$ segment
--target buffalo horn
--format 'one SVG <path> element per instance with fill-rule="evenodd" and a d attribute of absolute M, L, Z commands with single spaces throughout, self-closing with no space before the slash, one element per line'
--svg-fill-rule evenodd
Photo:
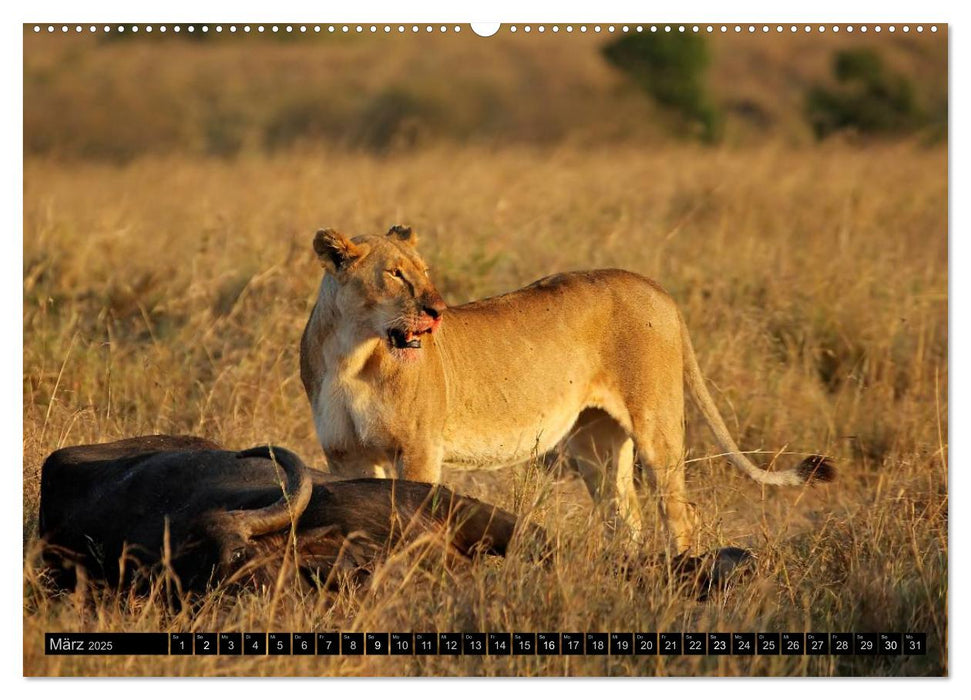
<path fill-rule="evenodd" d="M 290 451 L 279 447 L 261 446 L 238 452 L 236 456 L 240 459 L 255 457 L 272 460 L 282 468 L 286 476 L 285 492 L 278 501 L 260 509 L 231 511 L 226 514 L 235 524 L 243 536 L 247 539 L 286 528 L 300 517 L 309 504 L 312 493 L 312 482 L 308 468 L 297 455 Z"/>

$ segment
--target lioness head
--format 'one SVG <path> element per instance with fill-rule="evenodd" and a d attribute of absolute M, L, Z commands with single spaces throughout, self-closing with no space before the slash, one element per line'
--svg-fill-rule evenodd
<path fill-rule="evenodd" d="M 360 236 L 350 239 L 331 229 L 318 230 L 314 239 L 314 250 L 325 269 L 333 276 L 336 283 L 337 307 L 342 309 L 345 319 L 353 319 L 365 333 L 373 334 L 383 339 L 394 357 L 413 360 L 421 350 L 423 336 L 436 332 L 447 305 L 430 280 L 427 266 L 416 250 L 417 237 L 409 227 L 394 226 L 384 235 Z"/>

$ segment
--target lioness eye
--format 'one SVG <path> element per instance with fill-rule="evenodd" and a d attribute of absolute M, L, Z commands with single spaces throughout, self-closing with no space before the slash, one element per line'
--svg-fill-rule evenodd
<path fill-rule="evenodd" d="M 396 268 L 396 269 L 391 270 L 390 273 L 392 276 L 403 280 L 404 278 L 403 274 L 401 270 Z"/>

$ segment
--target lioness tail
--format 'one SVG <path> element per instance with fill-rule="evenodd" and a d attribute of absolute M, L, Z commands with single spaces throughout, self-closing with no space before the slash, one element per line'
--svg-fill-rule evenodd
<path fill-rule="evenodd" d="M 833 481 L 835 477 L 835 468 L 827 458 L 819 455 L 811 455 L 796 466 L 787 470 L 771 472 L 760 468 L 743 455 L 730 434 L 707 388 L 691 343 L 684 318 L 680 319 L 685 382 L 692 398 L 702 413 L 719 446 L 732 464 L 743 471 L 751 478 L 761 483 L 773 485 L 788 485 L 795 486 L 808 483 Z"/>

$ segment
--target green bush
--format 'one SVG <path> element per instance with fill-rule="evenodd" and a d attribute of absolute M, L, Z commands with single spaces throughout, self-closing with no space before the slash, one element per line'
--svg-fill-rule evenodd
<path fill-rule="evenodd" d="M 369 100 L 360 111 L 355 121 L 356 126 L 352 134 L 352 145 L 371 151 L 380 153 L 397 148 L 415 146 L 422 136 L 423 131 L 430 123 L 435 121 L 435 106 L 430 104 L 406 91 L 392 88 L 382 91 Z"/>
<path fill-rule="evenodd" d="M 927 119 L 918 102 L 913 83 L 907 77 L 886 68 L 879 54 L 870 49 L 855 49 L 835 52 L 832 69 L 837 86 L 814 85 L 809 89 L 806 101 L 807 117 L 818 138 L 824 138 L 834 132 L 845 129 L 853 129 L 864 134 L 897 134 L 910 132 L 925 126 Z"/>
<path fill-rule="evenodd" d="M 693 34 L 658 33 L 629 35 L 603 46 L 602 52 L 607 61 L 625 73 L 654 99 L 660 105 L 675 112 L 694 131 L 705 141 L 716 141 L 721 134 L 722 116 L 708 94 L 705 79 L 710 58 L 706 41 L 703 37 Z"/>
<path fill-rule="evenodd" d="M 287 100 L 283 100 L 276 106 L 263 126 L 263 143 L 265 148 L 270 151 L 291 146 L 300 140 L 329 140 L 335 137 L 339 129 L 339 116 L 322 94 L 309 93 Z"/>
<path fill-rule="evenodd" d="M 320 93 L 303 95 L 280 106 L 270 115 L 263 127 L 263 145 L 269 151 L 291 146 L 300 141 L 334 142 L 346 146 L 376 153 L 415 146 L 426 132 L 438 124 L 439 109 L 437 105 L 403 90 L 391 88 L 350 103 L 335 101 Z"/>

